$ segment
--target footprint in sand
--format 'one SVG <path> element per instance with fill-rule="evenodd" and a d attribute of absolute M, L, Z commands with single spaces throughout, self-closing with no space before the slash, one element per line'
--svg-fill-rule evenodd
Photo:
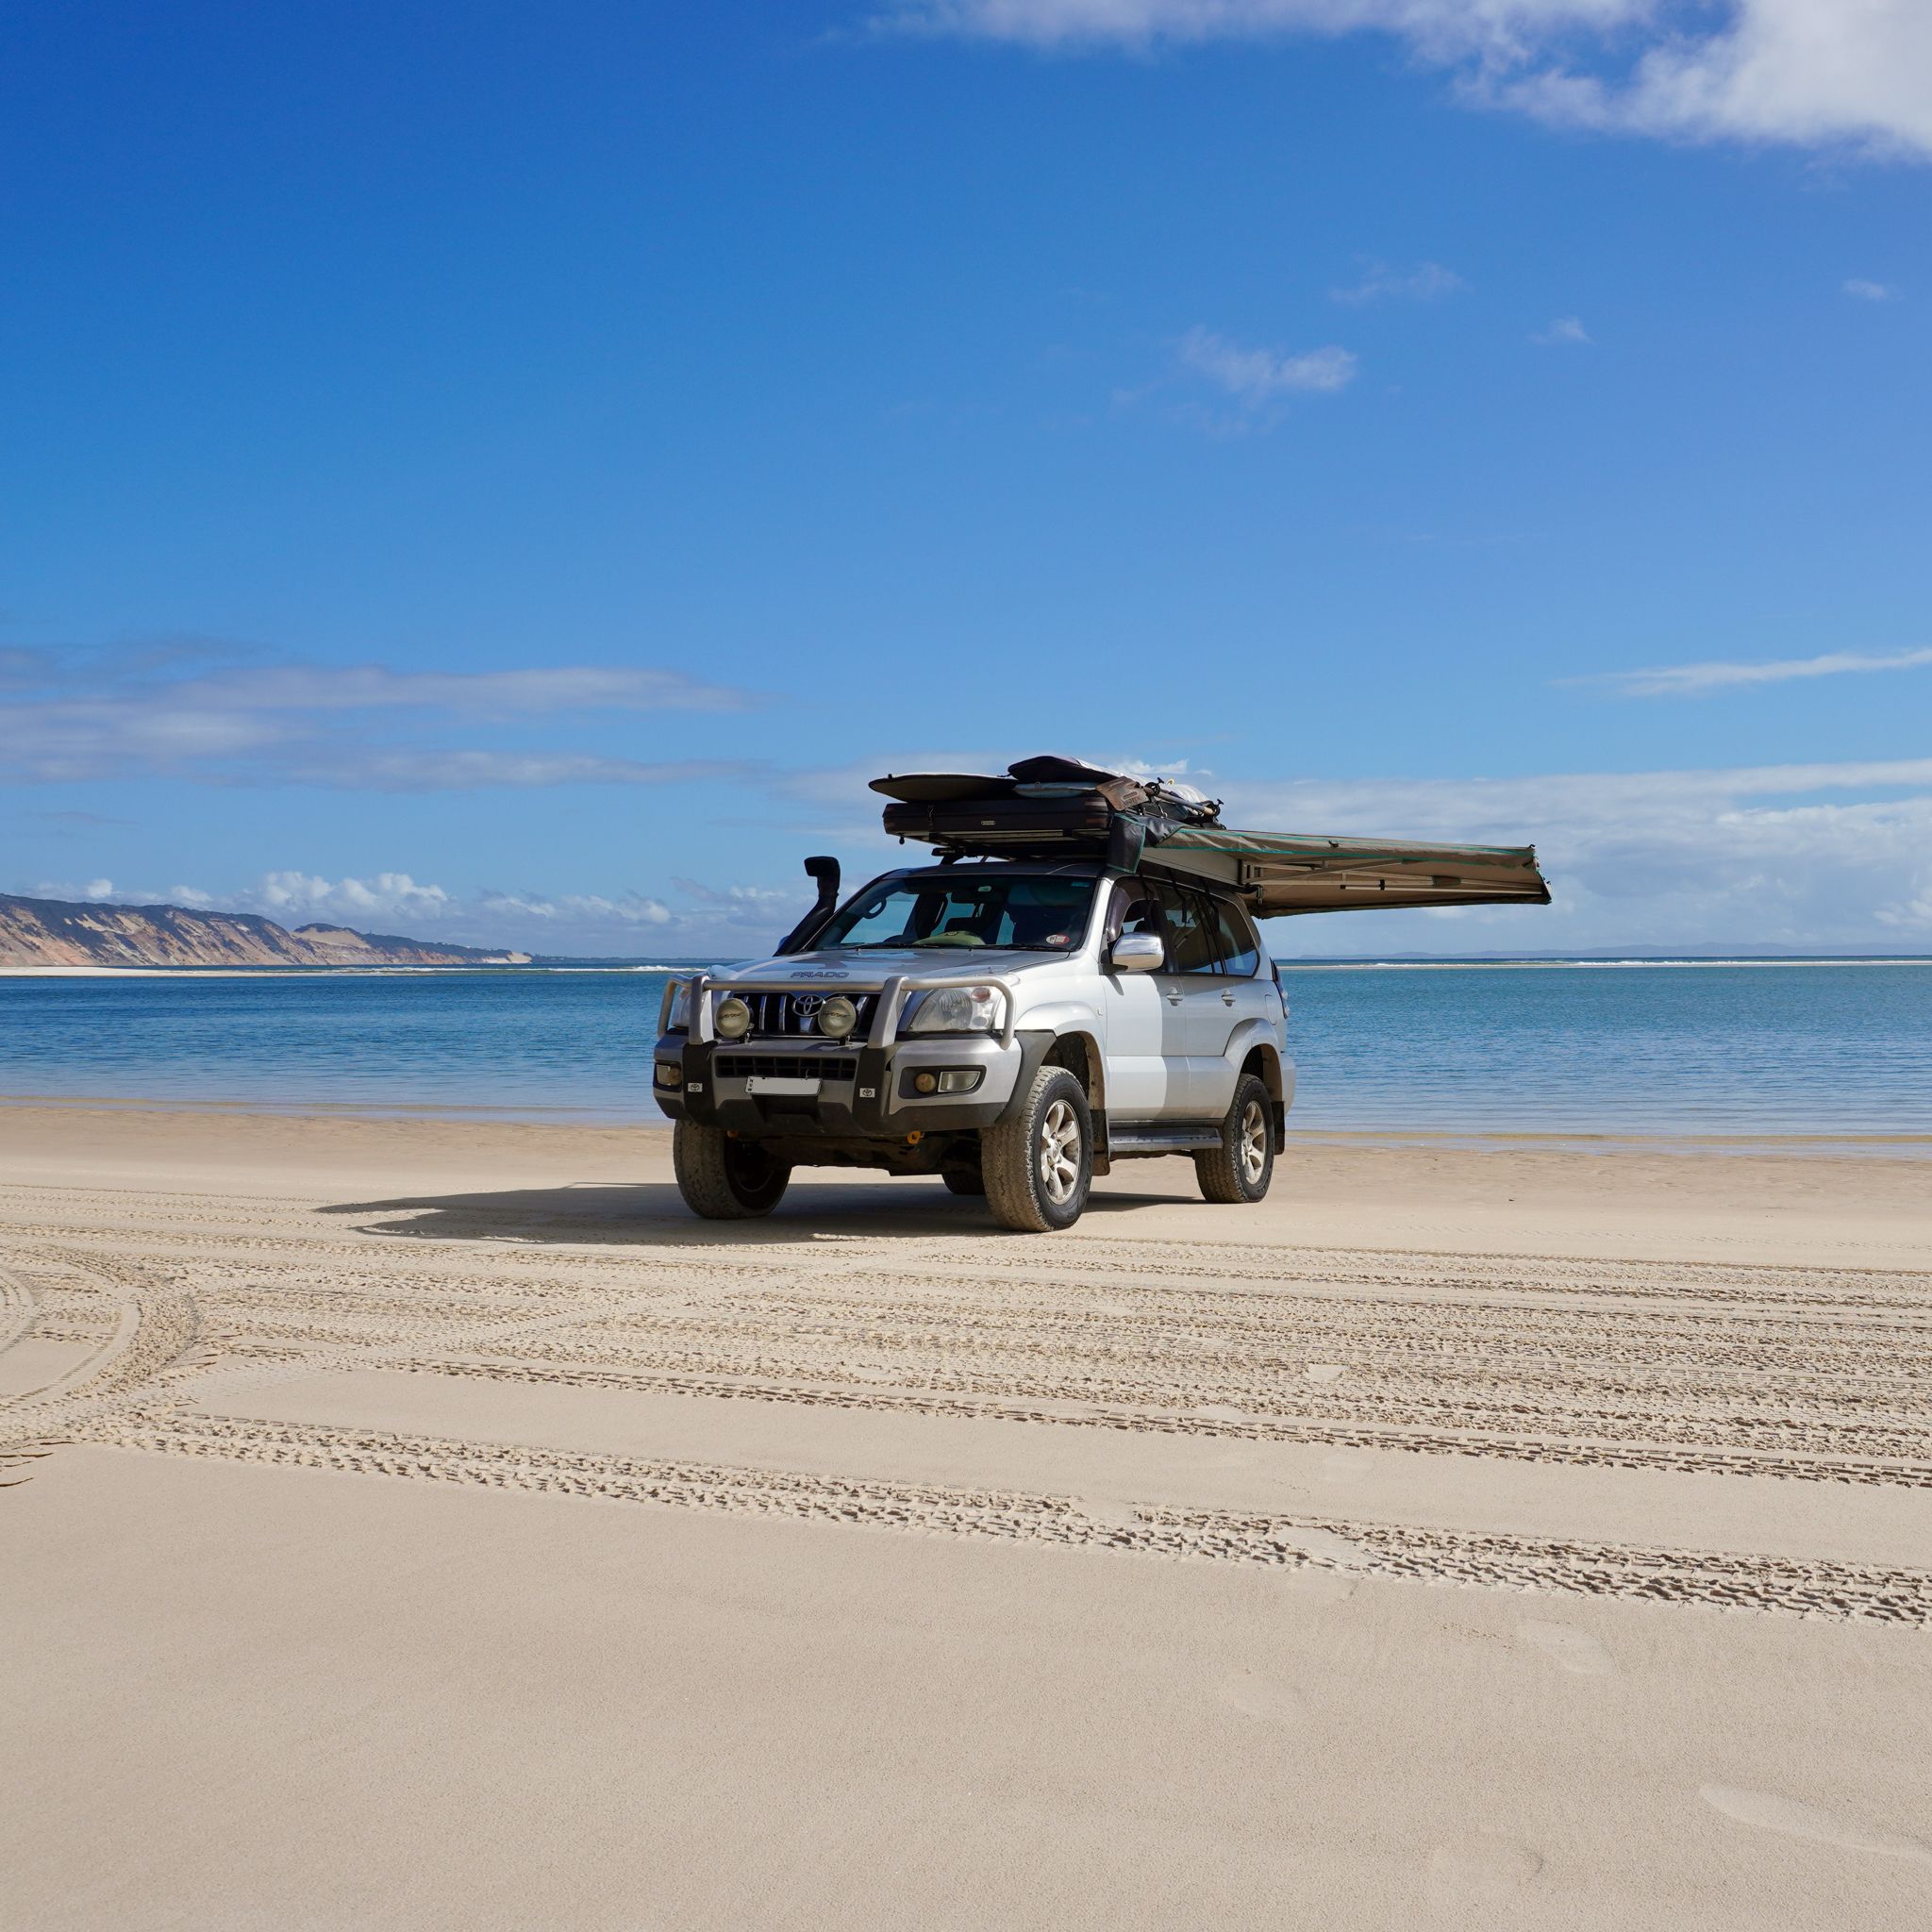
<path fill-rule="evenodd" d="M 1260 1722 L 1299 1723 L 1307 1717 L 1307 1705 L 1291 1686 L 1252 1672 L 1240 1672 L 1227 1678 L 1219 1689 L 1222 1701 L 1245 1717 Z"/>
<path fill-rule="evenodd" d="M 1519 1636 L 1543 1653 L 1562 1670 L 1575 1674 L 1603 1675 L 1614 1674 L 1616 1668 L 1613 1658 L 1602 1643 L 1584 1631 L 1565 1624 L 1529 1620 L 1518 1624 Z"/>
<path fill-rule="evenodd" d="M 1840 1817 L 1788 1797 L 1710 1783 L 1700 1788 L 1699 1795 L 1713 1807 L 1739 1823 L 1821 1843 L 1932 1865 L 1932 1847 L 1916 1839 Z"/>
<path fill-rule="evenodd" d="M 1542 1871 L 1543 1859 L 1526 1845 L 1502 1834 L 1479 1831 L 1463 1840 L 1431 1848 L 1425 1867 L 1429 1891 L 1440 1900 L 1507 1896 L 1526 1887 Z"/>

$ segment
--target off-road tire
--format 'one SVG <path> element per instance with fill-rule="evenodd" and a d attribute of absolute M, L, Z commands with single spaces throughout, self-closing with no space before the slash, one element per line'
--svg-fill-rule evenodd
<path fill-rule="evenodd" d="M 1018 1106 L 1005 1119 L 981 1132 L 981 1169 L 988 1201 L 996 1222 L 1016 1231 L 1045 1232 L 1067 1228 L 1077 1221 L 1087 1203 L 1092 1174 L 1092 1123 L 1086 1094 L 1077 1077 L 1064 1067 L 1041 1066 Z"/>
<path fill-rule="evenodd" d="M 1273 1109 L 1269 1091 L 1259 1078 L 1249 1074 L 1238 1082 L 1233 1102 L 1222 1124 L 1222 1143 L 1218 1148 L 1195 1152 L 1193 1157 L 1200 1191 L 1207 1201 L 1227 1205 L 1254 1204 L 1265 1197 L 1273 1174 L 1274 1137 Z"/>
<path fill-rule="evenodd" d="M 983 1174 L 977 1166 L 956 1165 L 941 1169 L 941 1177 L 949 1191 L 955 1195 L 968 1197 L 984 1197 L 988 1191 Z"/>
<path fill-rule="evenodd" d="M 785 1192 L 792 1170 L 770 1158 L 756 1142 L 733 1139 L 718 1128 L 685 1120 L 675 1124 L 673 1149 L 675 1176 L 684 1201 L 699 1217 L 722 1221 L 762 1217 L 770 1213 Z"/>

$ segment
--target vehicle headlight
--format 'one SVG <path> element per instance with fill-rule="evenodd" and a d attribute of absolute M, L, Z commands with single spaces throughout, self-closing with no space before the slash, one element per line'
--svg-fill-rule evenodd
<path fill-rule="evenodd" d="M 909 1033 L 976 1033 L 999 1031 L 1005 1024 L 1006 996 L 1001 990 L 991 985 L 936 989 L 919 995 L 909 1014 L 906 1030 Z"/>
<path fill-rule="evenodd" d="M 673 982 L 671 1002 L 664 1024 L 665 1032 L 688 1031 L 690 1026 L 691 993 L 691 983 L 689 979 Z"/>
<path fill-rule="evenodd" d="M 752 1020 L 751 1008 L 744 1000 L 734 994 L 725 998 L 717 1008 L 714 1018 L 715 1029 L 720 1038 L 733 1041 L 743 1038 L 750 1030 Z"/>

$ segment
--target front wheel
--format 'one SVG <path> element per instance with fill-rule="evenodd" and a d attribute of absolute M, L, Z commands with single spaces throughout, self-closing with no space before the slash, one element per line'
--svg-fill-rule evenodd
<path fill-rule="evenodd" d="M 757 1218 L 769 1214 L 785 1192 L 792 1170 L 774 1159 L 756 1142 L 733 1139 L 718 1128 L 681 1119 L 674 1128 L 674 1172 L 685 1204 L 703 1218 L 717 1220 Z"/>
<path fill-rule="evenodd" d="M 1066 1068 L 1046 1065 L 1038 1071 L 1021 1103 L 1007 1119 L 981 1132 L 981 1169 L 986 1193 L 995 1220 L 1008 1228 L 1042 1233 L 1063 1229 L 1077 1221 L 1087 1202 L 1092 1175 L 1091 1116 L 1080 1081 Z"/>
<path fill-rule="evenodd" d="M 1259 1202 L 1269 1190 L 1274 1160 L 1274 1128 L 1270 1095 L 1262 1081 L 1250 1074 L 1239 1080 L 1233 1103 L 1222 1124 L 1222 1143 L 1214 1149 L 1196 1152 L 1193 1156 L 1201 1192 L 1210 1202 L 1231 1205 Z"/>

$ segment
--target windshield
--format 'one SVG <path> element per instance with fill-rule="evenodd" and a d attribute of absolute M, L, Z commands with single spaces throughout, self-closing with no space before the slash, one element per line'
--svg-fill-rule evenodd
<path fill-rule="evenodd" d="M 994 948 L 1069 953 L 1081 942 L 1095 886 L 1093 878 L 991 874 L 906 877 L 882 882 L 838 913 L 808 950 L 908 947 L 939 950 Z"/>

